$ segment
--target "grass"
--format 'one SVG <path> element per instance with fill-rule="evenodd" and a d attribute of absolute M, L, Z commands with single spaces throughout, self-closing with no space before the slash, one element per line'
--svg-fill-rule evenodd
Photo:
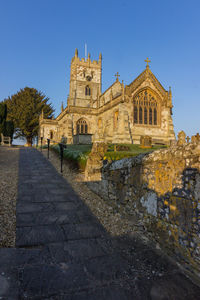
<path fill-rule="evenodd" d="M 65 160 L 69 162 L 72 166 L 77 168 L 82 171 L 86 170 L 85 169 L 89 153 L 91 152 L 92 146 L 93 145 L 67 145 L 66 149 L 64 149 L 63 156 Z M 50 147 L 54 152 L 59 153 L 60 153 L 60 150 L 59 145 L 55 144 L 57 145 L 51 145 Z"/>
<path fill-rule="evenodd" d="M 66 149 L 64 149 L 64 159 L 69 162 L 72 166 L 77 168 L 82 171 L 84 171 L 86 166 L 87 160 L 92 148 L 92 145 L 67 145 Z M 129 151 L 114 151 L 114 145 L 109 143 L 107 152 L 105 154 L 104 159 L 109 161 L 110 162 L 124 158 L 133 157 L 138 155 L 141 153 L 145 153 L 154 151 L 161 148 L 166 148 L 166 146 L 158 145 L 151 147 L 153 148 L 146 149 L 140 148 L 140 145 L 133 145 L 129 144 L 125 145 L 126 144 L 119 144 L 121 145 L 129 147 Z M 60 153 L 60 149 L 58 144 L 54 144 L 56 145 L 51 145 L 50 148 L 55 152 L 59 154 Z M 44 147 L 47 148 L 46 144 Z"/>
<path fill-rule="evenodd" d="M 123 158 L 133 157 L 138 155 L 142 153 L 146 153 L 154 151 L 162 148 L 166 148 L 166 146 L 160 145 L 156 145 L 151 148 L 140 148 L 140 145 L 128 144 L 120 144 L 129 147 L 129 151 L 114 151 L 114 146 L 112 143 L 110 146 L 109 144 L 108 150 L 105 154 L 104 159 L 106 159 L 111 162 L 112 161 L 119 160 Z"/>

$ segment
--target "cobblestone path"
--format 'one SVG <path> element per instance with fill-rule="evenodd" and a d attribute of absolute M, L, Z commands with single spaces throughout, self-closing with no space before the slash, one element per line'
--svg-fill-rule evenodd
<path fill-rule="evenodd" d="M 156 300 L 160 299 L 167 300 L 200 299 L 200 289 L 182 274 L 177 267 L 161 254 L 157 253 L 136 236 L 111 237 L 70 186 L 39 151 L 34 149 L 22 148 L 20 151 L 17 211 L 16 248 L 0 248 L 0 299 L 14 300 L 19 299 L 38 300 L 42 299 L 73 300 L 116 300 L 151 299 Z"/>

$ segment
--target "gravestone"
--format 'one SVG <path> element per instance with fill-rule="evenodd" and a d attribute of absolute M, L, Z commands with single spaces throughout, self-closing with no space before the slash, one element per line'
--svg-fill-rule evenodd
<path fill-rule="evenodd" d="M 197 134 L 191 137 L 191 142 L 194 143 L 200 143 L 200 136 L 198 132 Z"/>
<path fill-rule="evenodd" d="M 130 147 L 125 145 L 116 145 L 116 151 L 130 151 Z"/>
<path fill-rule="evenodd" d="M 196 143 L 196 136 L 195 135 L 191 137 L 191 143 Z"/>
<path fill-rule="evenodd" d="M 103 159 L 104 155 L 107 150 L 108 146 L 106 143 L 102 142 L 94 142 L 93 145 L 91 152 L 88 157 L 85 172 L 85 180 L 88 181 L 97 181 L 101 180 L 101 171 L 103 164 Z"/>
<path fill-rule="evenodd" d="M 148 136 L 144 135 L 146 136 L 141 136 L 140 141 L 140 147 L 143 148 L 151 148 L 152 146 L 152 138 L 149 136 Z"/>
<path fill-rule="evenodd" d="M 178 134 L 178 144 L 179 146 L 187 144 L 186 143 L 186 135 L 184 131 L 180 131 Z"/>
<path fill-rule="evenodd" d="M 196 142 L 199 143 L 200 141 L 200 136 L 198 132 L 195 137 L 196 137 Z"/>

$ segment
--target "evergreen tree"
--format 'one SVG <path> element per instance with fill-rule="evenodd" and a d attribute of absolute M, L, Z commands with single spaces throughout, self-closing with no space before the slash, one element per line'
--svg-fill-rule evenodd
<path fill-rule="evenodd" d="M 33 88 L 25 87 L 25 88 L 20 90 L 20 91 L 4 100 L 4 102 L 7 106 L 8 118 L 9 120 L 13 121 L 15 130 L 15 138 L 21 137 L 25 137 L 29 146 L 32 146 L 32 139 L 38 135 L 39 123 L 39 117 L 43 109 L 44 118 L 52 118 L 54 110 L 53 111 L 52 105 L 48 103 L 49 99 L 45 95 Z"/>
<path fill-rule="evenodd" d="M 13 121 L 6 121 L 5 126 L 4 136 L 11 137 L 11 140 L 13 140 L 14 129 L 14 125 Z"/>
<path fill-rule="evenodd" d="M 5 137 L 6 133 L 6 122 L 7 112 L 7 108 L 6 104 L 2 103 L 0 103 L 0 138 L 1 140 L 1 135 L 2 133 Z"/>
<path fill-rule="evenodd" d="M 7 114 L 7 105 L 3 103 L 0 103 L 0 124 L 4 121 L 2 120 L 6 120 Z"/>

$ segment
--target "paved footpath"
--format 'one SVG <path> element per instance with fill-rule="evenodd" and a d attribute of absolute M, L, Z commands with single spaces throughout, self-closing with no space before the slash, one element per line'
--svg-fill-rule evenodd
<path fill-rule="evenodd" d="M 200 289 L 188 279 L 165 257 L 157 254 L 148 246 L 144 244 L 135 236 L 111 237 L 69 185 L 40 152 L 34 149 L 22 148 L 20 151 L 17 211 L 16 248 L 6 248 L 0 249 L 0 299 L 14 300 L 19 299 L 38 300 L 42 299 L 63 300 L 129 300 L 137 299 L 141 300 L 150 299 L 156 300 L 160 299 L 167 300 L 200 299 Z"/>

